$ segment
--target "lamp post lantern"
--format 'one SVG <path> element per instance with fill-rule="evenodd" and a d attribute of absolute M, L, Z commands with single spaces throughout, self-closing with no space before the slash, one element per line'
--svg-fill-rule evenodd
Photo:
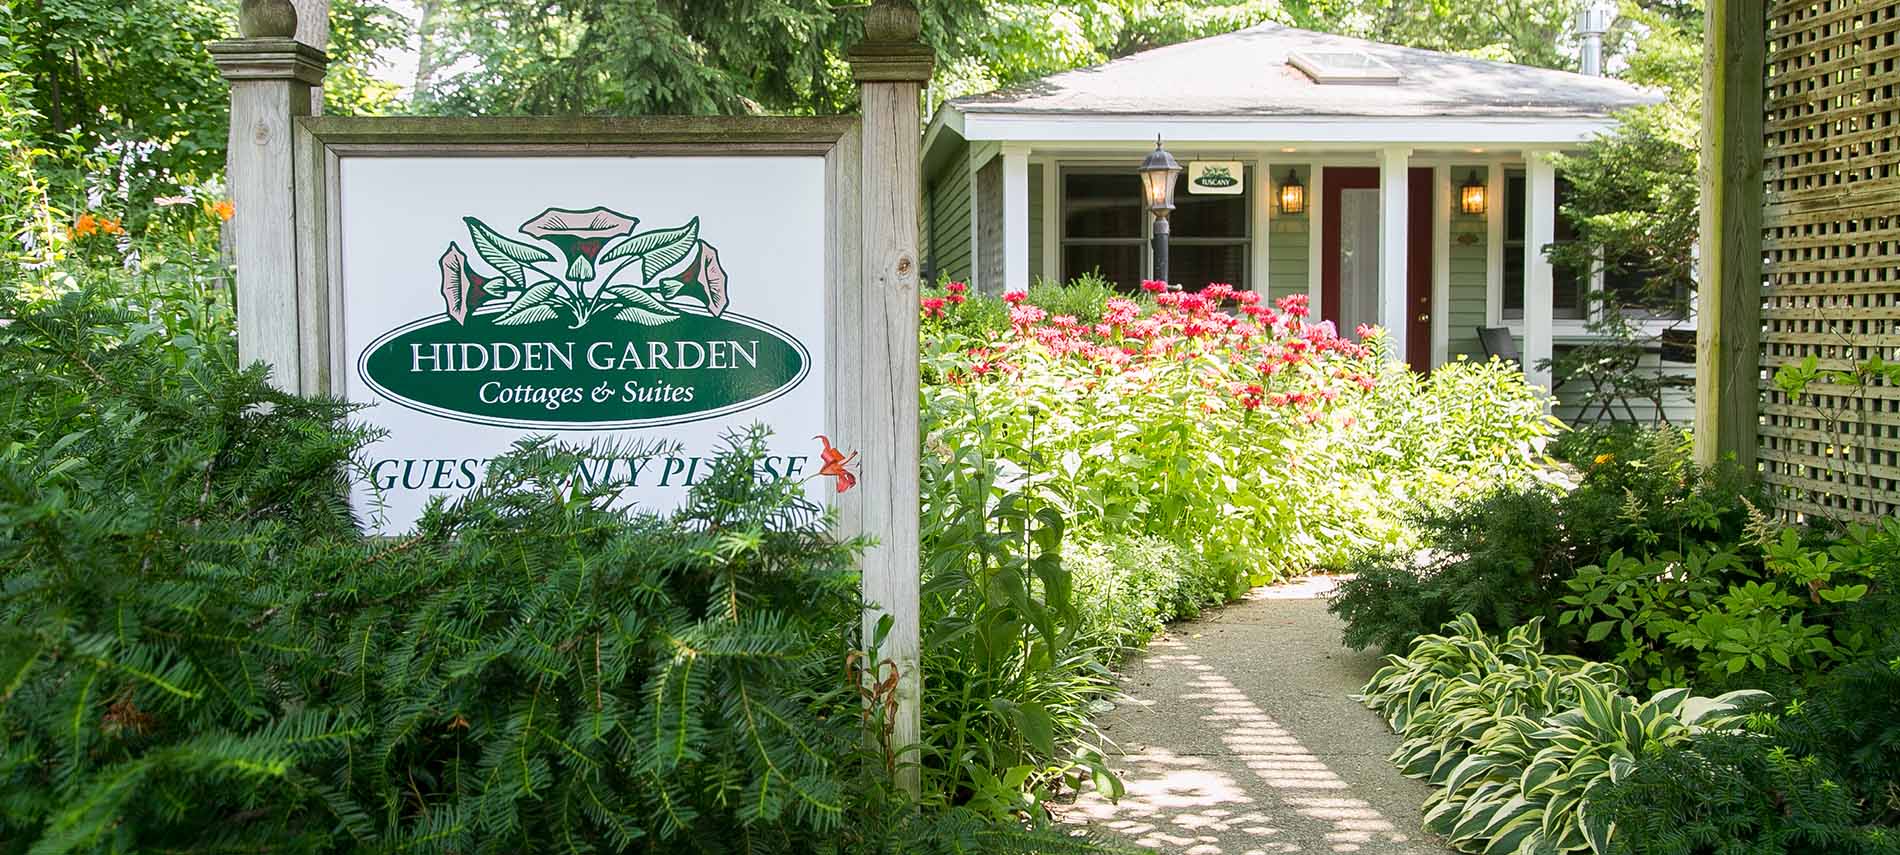
<path fill-rule="evenodd" d="M 1143 182 L 1145 195 L 1149 210 L 1154 218 L 1152 279 L 1168 282 L 1169 213 L 1174 209 L 1174 196 L 1177 176 L 1183 171 L 1178 162 L 1164 149 L 1158 135 L 1156 149 L 1147 156 L 1138 170 Z"/>

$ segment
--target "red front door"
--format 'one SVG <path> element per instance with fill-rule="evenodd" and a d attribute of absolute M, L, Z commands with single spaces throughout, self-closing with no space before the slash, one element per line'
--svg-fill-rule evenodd
<path fill-rule="evenodd" d="M 1380 169 L 1368 167 L 1328 167 L 1322 176 L 1322 317 L 1341 327 L 1341 334 L 1351 336 L 1357 323 L 1373 323 L 1379 318 L 1375 267 L 1378 250 L 1376 232 L 1362 217 L 1379 215 L 1375 197 L 1380 184 Z M 1406 360 L 1415 370 L 1424 371 L 1430 368 L 1432 269 L 1432 227 L 1433 169 L 1413 168 L 1408 172 L 1408 214 Z"/>

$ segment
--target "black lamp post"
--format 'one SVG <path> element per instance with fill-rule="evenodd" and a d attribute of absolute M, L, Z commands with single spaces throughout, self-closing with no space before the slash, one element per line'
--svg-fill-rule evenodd
<path fill-rule="evenodd" d="M 1182 172 L 1182 166 L 1163 148 L 1158 135 L 1156 149 L 1147 156 L 1138 170 L 1142 180 L 1149 211 L 1154 215 L 1152 279 L 1168 282 L 1169 213 L 1174 209 L 1174 196 L 1177 176 Z"/>

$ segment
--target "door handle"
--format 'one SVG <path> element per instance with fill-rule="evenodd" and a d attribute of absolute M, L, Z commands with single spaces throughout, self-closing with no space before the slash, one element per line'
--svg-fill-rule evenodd
<path fill-rule="evenodd" d="M 1429 322 L 1430 318 L 1430 314 L 1419 314 L 1416 319 L 1419 323 Z"/>

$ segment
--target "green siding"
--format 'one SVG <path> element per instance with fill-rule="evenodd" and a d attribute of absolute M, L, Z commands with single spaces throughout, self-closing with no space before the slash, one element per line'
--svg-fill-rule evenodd
<path fill-rule="evenodd" d="M 1030 278 L 1032 282 L 1045 275 L 1043 269 L 1044 235 L 1043 165 L 1031 164 L 1028 170 L 1029 214 L 1028 218 L 1029 258 Z"/>
<path fill-rule="evenodd" d="M 927 236 L 924 240 L 926 257 L 934 274 L 968 282 L 971 278 L 970 233 L 971 188 L 966 157 L 959 151 L 939 174 L 932 177 L 927 194 L 925 213 Z"/>
<path fill-rule="evenodd" d="M 1478 328 L 1488 325 L 1487 294 L 1488 237 L 1486 216 L 1468 215 L 1454 209 L 1450 224 L 1450 266 L 1447 355 L 1453 360 L 1462 353 L 1476 360 L 1486 357 L 1477 333 Z M 1457 204 L 1458 190 L 1475 171 L 1480 181 L 1487 180 L 1486 167 L 1452 166 L 1453 204 Z"/>
<path fill-rule="evenodd" d="M 1267 283 L 1268 296 L 1275 299 L 1287 295 L 1308 293 L 1311 264 L 1310 239 L 1310 198 L 1308 211 L 1295 215 L 1282 214 L 1277 208 L 1278 190 L 1286 172 L 1276 167 L 1270 187 L 1275 207 L 1269 218 L 1268 253 L 1269 257 Z M 1298 174 L 1300 182 L 1311 189 L 1310 169 L 1297 166 L 1293 171 Z"/>

